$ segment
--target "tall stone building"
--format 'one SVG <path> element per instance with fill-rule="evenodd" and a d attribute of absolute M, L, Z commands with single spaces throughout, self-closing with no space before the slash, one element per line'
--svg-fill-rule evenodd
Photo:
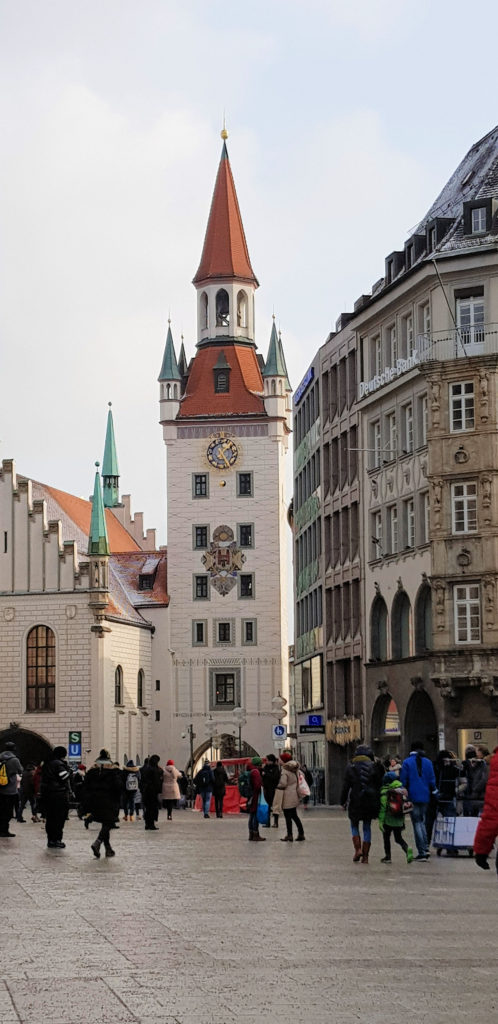
<path fill-rule="evenodd" d="M 256 353 L 254 293 L 259 285 L 251 265 L 226 146 L 224 141 L 200 263 L 193 281 L 197 297 L 197 342 L 195 355 L 187 367 L 183 346 L 178 361 L 170 327 L 159 378 L 160 416 L 167 453 L 168 587 L 171 594 L 171 688 L 168 695 L 171 752 L 186 750 L 182 733 L 195 731 L 195 755 L 212 746 L 228 750 L 238 727 L 233 715 L 235 708 L 244 709 L 242 737 L 249 748 L 262 753 L 271 745 L 272 699 L 288 690 L 286 582 L 286 511 L 284 471 L 290 425 L 290 389 L 281 340 L 273 323 L 266 362 Z"/>
<path fill-rule="evenodd" d="M 328 746 L 328 794 L 337 799 L 344 765 L 356 736 L 369 740 L 378 754 L 408 750 L 414 738 L 422 738 L 430 755 L 445 745 L 461 751 L 469 740 L 497 741 L 498 682 L 496 590 L 498 578 L 498 553 L 496 377 L 498 362 L 498 129 L 493 130 L 470 150 L 403 248 L 386 257 L 384 276 L 342 316 L 320 352 L 321 468 L 314 497 L 323 535 L 316 584 L 324 587 L 321 657 L 325 664 L 324 713 Z M 359 558 L 353 507 L 359 501 Z M 298 388 L 294 417 L 297 423 L 302 397 Z M 302 636 L 296 634 L 296 653 L 302 648 Z M 361 587 L 354 594 L 361 565 Z M 345 674 L 344 653 L 351 662 Z"/>

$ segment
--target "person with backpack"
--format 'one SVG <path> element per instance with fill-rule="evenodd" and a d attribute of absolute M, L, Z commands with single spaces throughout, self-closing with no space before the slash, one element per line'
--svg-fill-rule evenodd
<path fill-rule="evenodd" d="M 140 770 L 135 764 L 133 760 L 128 760 L 125 768 L 123 772 L 123 804 L 124 816 L 123 820 L 132 822 L 134 817 L 135 809 L 136 794 L 139 789 L 139 782 Z"/>
<path fill-rule="evenodd" d="M 100 822 L 101 826 L 97 839 L 90 845 L 95 858 L 100 859 L 100 848 L 103 843 L 106 858 L 115 856 L 115 851 L 111 848 L 110 839 L 110 831 L 119 815 L 119 810 L 122 792 L 121 770 L 113 763 L 107 750 L 102 749 L 93 767 L 86 773 L 84 787 L 84 800 L 93 820 Z"/>
<path fill-rule="evenodd" d="M 262 770 L 262 779 L 264 795 L 269 808 L 270 814 L 273 812 L 273 821 L 274 827 L 278 827 L 278 811 L 274 812 L 273 807 L 275 795 L 281 774 L 281 768 L 275 755 L 271 753 L 267 755 L 266 762 Z M 270 827 L 270 820 L 267 825 L 263 827 Z M 281 807 L 281 800 L 278 806 Z"/>
<path fill-rule="evenodd" d="M 210 818 L 210 809 L 211 801 L 214 785 L 214 776 L 208 759 L 206 758 L 201 769 L 196 775 L 194 779 L 194 784 L 197 794 L 202 798 L 203 812 L 204 819 Z"/>
<path fill-rule="evenodd" d="M 40 800 L 44 811 L 45 823 L 45 829 L 47 836 L 47 847 L 51 848 L 64 849 L 66 845 L 63 841 L 63 830 L 69 812 L 70 790 L 70 769 L 66 761 L 67 751 L 64 746 L 56 746 L 51 753 L 49 759 L 44 762 L 42 769 L 40 792 Z"/>
<path fill-rule="evenodd" d="M 391 864 L 391 833 L 394 837 L 394 840 L 402 849 L 405 854 L 407 863 L 411 863 L 413 859 L 413 851 L 404 840 L 402 834 L 405 827 L 405 816 L 404 807 L 407 794 L 396 775 L 393 771 L 387 771 L 382 780 L 380 795 L 379 826 L 383 834 L 384 850 L 384 856 L 381 860 L 381 863 Z"/>
<path fill-rule="evenodd" d="M 180 796 L 180 790 L 178 781 L 181 777 L 181 773 L 176 767 L 173 760 L 169 759 L 163 771 L 162 794 L 162 805 L 167 809 L 167 820 L 172 820 L 172 811 L 175 806 L 176 809 Z"/>
<path fill-rule="evenodd" d="M 403 762 L 400 777 L 401 784 L 406 788 L 410 800 L 413 804 L 411 815 L 413 830 L 418 853 L 414 860 L 421 862 L 427 861 L 429 857 L 428 842 L 426 827 L 426 817 L 431 795 L 437 793 L 437 787 L 433 764 L 425 755 L 423 745 L 420 741 L 415 741 L 412 745 L 412 749 L 409 755 Z"/>
<path fill-rule="evenodd" d="M 11 740 L 5 743 L 4 749 L 0 754 L 0 838 L 14 838 L 15 834 L 10 831 L 10 821 L 12 817 L 18 788 L 18 776 L 22 776 L 23 768 L 17 756 L 17 751 L 15 745 Z"/>
<path fill-rule="evenodd" d="M 341 805 L 348 813 L 354 849 L 353 862 L 367 864 L 371 845 L 371 821 L 379 816 L 380 804 L 380 790 L 384 769 L 380 761 L 375 761 L 372 749 L 361 743 L 356 749 L 355 753 L 346 770 L 340 801 Z M 361 822 L 363 826 L 363 842 L 360 833 Z"/>

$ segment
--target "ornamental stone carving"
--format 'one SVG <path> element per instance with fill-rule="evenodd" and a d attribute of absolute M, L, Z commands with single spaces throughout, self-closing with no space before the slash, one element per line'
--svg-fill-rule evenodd
<path fill-rule="evenodd" d="M 440 406 L 440 398 L 441 386 L 439 380 L 436 378 L 430 378 L 431 398 L 432 426 L 435 427 L 439 426 Z"/>
<path fill-rule="evenodd" d="M 445 592 L 446 588 L 444 583 L 441 579 L 433 580 L 433 589 L 435 593 L 435 608 L 437 628 L 439 630 L 443 630 L 445 623 Z"/>
<path fill-rule="evenodd" d="M 433 482 L 433 502 L 434 524 L 435 528 L 439 528 L 441 525 L 442 494 L 443 484 L 443 480 L 438 480 Z"/>
<path fill-rule="evenodd" d="M 460 445 L 455 454 L 455 461 L 459 464 L 464 464 L 469 460 L 469 456 L 463 445 Z"/>
<path fill-rule="evenodd" d="M 487 422 L 489 414 L 488 405 L 488 388 L 489 374 L 484 370 L 479 370 L 479 385 L 480 407 L 480 414 L 481 422 Z"/>
<path fill-rule="evenodd" d="M 492 487 L 492 478 L 488 475 L 486 475 L 481 478 L 482 507 L 484 511 L 484 522 L 488 525 L 491 521 L 491 515 L 490 508 L 491 510 Z"/>
<path fill-rule="evenodd" d="M 486 625 L 492 627 L 495 623 L 495 580 L 488 578 L 484 580 L 483 586 L 484 594 L 485 616 Z"/>
<path fill-rule="evenodd" d="M 15 609 L 12 607 L 6 607 L 3 614 L 4 616 L 4 620 L 8 622 L 10 622 L 14 620 L 15 616 Z"/>

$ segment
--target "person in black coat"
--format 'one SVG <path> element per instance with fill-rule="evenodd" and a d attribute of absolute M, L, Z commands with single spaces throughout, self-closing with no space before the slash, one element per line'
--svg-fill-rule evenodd
<path fill-rule="evenodd" d="M 110 830 L 113 826 L 118 816 L 122 792 L 122 782 L 120 769 L 114 765 L 107 750 L 102 749 L 93 767 L 86 773 L 84 785 L 84 802 L 91 815 L 92 819 L 101 823 L 101 828 L 96 841 L 90 845 L 96 859 L 100 858 L 100 846 L 104 844 L 106 857 L 113 857 L 115 853 L 110 844 Z"/>
<path fill-rule="evenodd" d="M 158 820 L 159 802 L 159 796 L 162 790 L 163 776 L 163 772 L 159 765 L 159 755 L 152 755 L 144 766 L 141 771 L 140 787 L 142 795 L 143 809 L 143 814 L 145 825 L 145 830 L 157 830 L 156 821 Z"/>
<path fill-rule="evenodd" d="M 274 754 L 268 754 L 262 770 L 262 777 L 263 793 L 269 809 L 269 813 L 271 813 L 277 787 L 280 780 L 281 768 Z M 275 828 L 278 824 L 278 814 L 273 814 Z M 268 824 L 262 827 L 270 827 L 270 820 Z"/>
<path fill-rule="evenodd" d="M 368 863 L 368 857 L 371 844 L 371 821 L 379 816 L 380 804 L 380 792 L 384 769 L 380 761 L 376 761 L 370 748 L 360 744 L 346 770 L 340 801 L 345 810 L 347 809 L 350 822 L 354 851 L 353 862 Z M 363 822 L 363 844 L 360 835 L 360 822 Z"/>
<path fill-rule="evenodd" d="M 213 771 L 213 776 L 214 780 L 213 785 L 213 791 L 215 806 L 216 818 L 223 818 L 223 802 L 226 791 L 226 785 L 228 781 L 228 776 L 224 767 L 222 761 L 218 761 Z"/>
<path fill-rule="evenodd" d="M 47 836 L 47 847 L 52 848 L 64 849 L 66 845 L 63 841 L 64 824 L 68 816 L 70 793 L 70 770 L 66 761 L 67 751 L 64 746 L 56 746 L 42 766 L 40 792 L 40 798 L 45 818 L 45 828 Z"/>

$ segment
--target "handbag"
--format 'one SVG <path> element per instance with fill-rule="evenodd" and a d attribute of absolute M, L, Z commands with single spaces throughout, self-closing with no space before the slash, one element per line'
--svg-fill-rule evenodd
<path fill-rule="evenodd" d="M 298 768 L 297 777 L 297 794 L 300 799 L 303 799 L 310 796 L 311 791 L 303 772 Z"/>
<path fill-rule="evenodd" d="M 267 802 L 264 796 L 263 790 L 262 789 L 259 795 L 257 809 L 256 814 L 258 823 L 264 826 L 269 824 L 269 807 Z"/>

